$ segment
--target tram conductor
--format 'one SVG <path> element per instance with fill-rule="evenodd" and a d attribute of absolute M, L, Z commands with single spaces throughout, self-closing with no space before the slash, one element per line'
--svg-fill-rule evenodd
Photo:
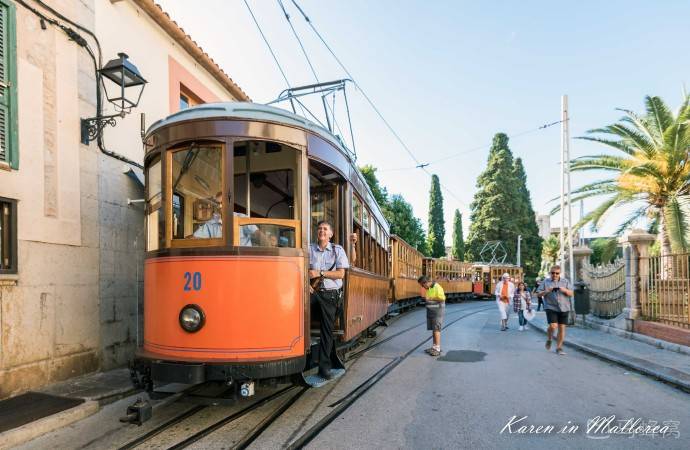
<path fill-rule="evenodd" d="M 345 250 L 341 246 L 330 242 L 333 235 L 333 227 L 328 221 L 320 221 L 317 225 L 317 242 L 310 244 L 309 253 L 310 270 L 309 270 L 311 301 L 311 311 L 320 317 L 319 376 L 327 380 L 332 379 L 333 375 L 331 371 L 331 355 L 335 352 L 334 339 L 334 324 L 338 311 L 342 308 L 343 290 L 343 280 L 345 276 L 345 269 L 349 269 L 349 262 Z M 356 234 L 351 239 L 356 244 Z"/>

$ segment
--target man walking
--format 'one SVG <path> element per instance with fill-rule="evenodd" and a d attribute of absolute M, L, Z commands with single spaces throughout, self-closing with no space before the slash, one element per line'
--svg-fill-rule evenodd
<path fill-rule="evenodd" d="M 547 338 L 545 345 L 546 350 L 550 350 L 554 330 L 558 329 L 556 352 L 560 355 L 564 355 L 563 344 L 568 315 L 571 308 L 570 297 L 574 296 L 570 281 L 561 277 L 561 267 L 555 264 L 550 271 L 550 277 L 544 280 L 538 289 L 537 296 L 544 296 L 545 309 L 548 323 Z"/>
<path fill-rule="evenodd" d="M 327 380 L 332 379 L 334 375 L 331 371 L 331 357 L 334 350 L 334 324 L 337 312 L 341 308 L 343 280 L 345 276 L 345 269 L 349 268 L 349 262 L 343 247 L 330 243 L 333 233 L 333 227 L 328 221 L 322 221 L 317 224 L 317 242 L 310 244 L 309 253 L 310 268 L 309 272 L 312 312 L 316 313 L 320 320 L 319 369 L 319 376 Z"/>

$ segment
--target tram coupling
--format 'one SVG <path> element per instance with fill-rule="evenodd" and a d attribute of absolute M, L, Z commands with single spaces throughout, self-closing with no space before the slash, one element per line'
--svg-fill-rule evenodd
<path fill-rule="evenodd" d="M 126 415 L 120 418 L 120 422 L 140 425 L 152 418 L 152 406 L 150 402 L 139 397 L 135 402 L 127 408 Z"/>

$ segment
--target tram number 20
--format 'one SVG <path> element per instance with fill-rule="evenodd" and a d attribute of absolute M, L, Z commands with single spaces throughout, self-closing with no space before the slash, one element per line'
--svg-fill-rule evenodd
<path fill-rule="evenodd" d="M 201 272 L 185 272 L 184 277 L 185 281 L 183 291 L 197 291 L 201 290 L 202 282 Z"/>

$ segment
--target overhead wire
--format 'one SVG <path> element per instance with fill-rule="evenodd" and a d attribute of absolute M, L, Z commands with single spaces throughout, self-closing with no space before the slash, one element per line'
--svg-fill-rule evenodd
<path fill-rule="evenodd" d="M 283 4 L 282 0 L 276 0 L 281 9 L 291 29 L 293 34 L 297 41 L 308 64 L 313 75 L 317 83 L 320 83 L 319 78 L 303 44 L 290 19 L 290 16 Z"/>
<path fill-rule="evenodd" d="M 290 0 L 293 4 L 302 15 L 305 20 L 316 35 L 336 61 L 352 81 L 355 86 L 385 125 L 391 133 L 401 145 L 416 164 L 421 164 L 416 156 L 386 119 L 378 108 L 346 67 L 321 35 L 305 12 L 295 0 Z"/>
<path fill-rule="evenodd" d="M 284 70 L 270 44 L 256 18 L 247 0 L 243 0 L 245 5 L 249 12 L 260 34 L 280 72 L 288 88 L 292 88 Z"/>

